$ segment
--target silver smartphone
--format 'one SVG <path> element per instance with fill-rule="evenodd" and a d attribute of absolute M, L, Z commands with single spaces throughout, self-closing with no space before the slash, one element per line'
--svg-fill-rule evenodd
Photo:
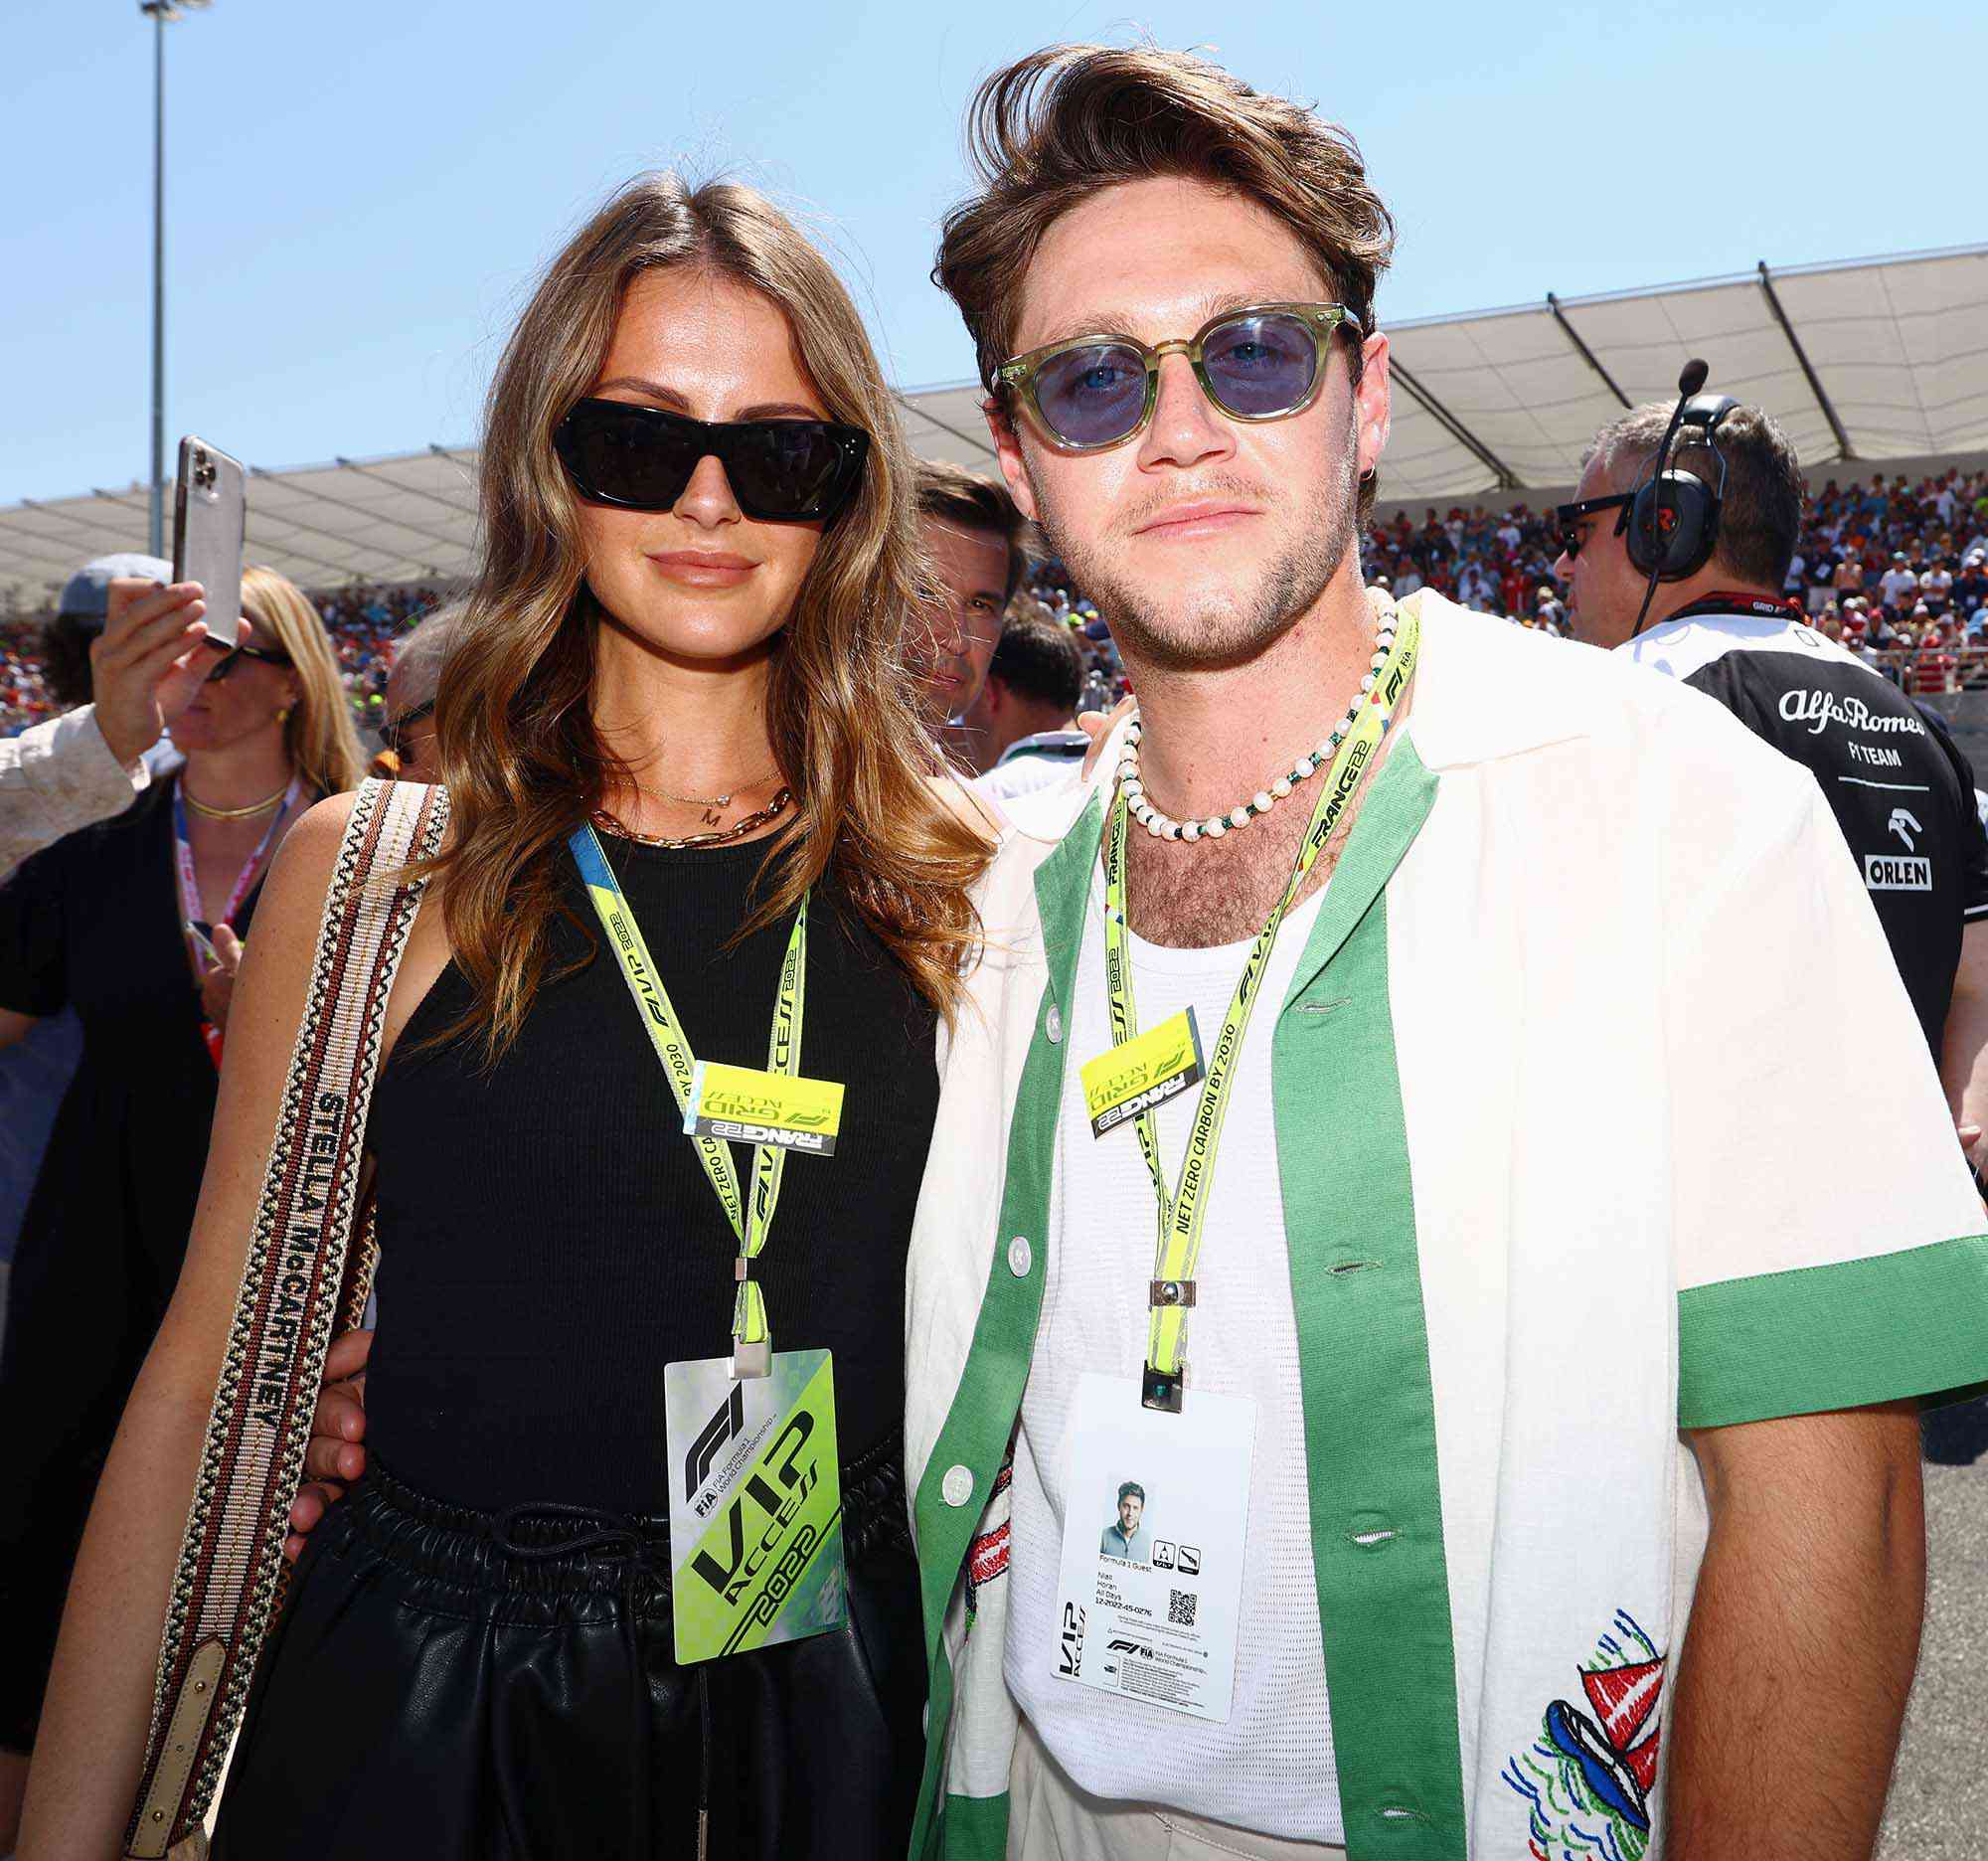
<path fill-rule="evenodd" d="M 174 516 L 173 581 L 195 581 L 203 586 L 208 635 L 231 648 L 240 637 L 241 593 L 246 518 L 246 472 L 240 461 L 191 433 L 180 441 Z"/>

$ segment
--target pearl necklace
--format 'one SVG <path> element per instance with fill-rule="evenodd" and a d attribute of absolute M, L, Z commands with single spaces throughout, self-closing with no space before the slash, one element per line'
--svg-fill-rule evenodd
<path fill-rule="evenodd" d="M 1118 765 L 1118 782 L 1130 813 L 1153 837 L 1190 842 L 1223 837 L 1231 828 L 1242 828 L 1283 799 L 1328 762 L 1354 725 L 1373 688 L 1392 648 L 1395 631 L 1395 604 L 1380 590 L 1367 591 L 1376 625 L 1376 643 L 1370 666 L 1344 716 L 1314 751 L 1298 759 L 1288 771 L 1229 812 L 1179 822 L 1153 806 L 1144 794 L 1138 756 L 1143 728 L 1136 700 Z"/>

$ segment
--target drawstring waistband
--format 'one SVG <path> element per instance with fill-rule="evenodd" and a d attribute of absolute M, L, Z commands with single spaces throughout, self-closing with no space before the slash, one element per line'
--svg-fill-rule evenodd
<path fill-rule="evenodd" d="M 622 1602 L 616 1625 L 626 1653 L 634 1750 L 641 1750 L 648 1737 L 648 1692 L 645 1665 L 637 1632 L 637 1584 L 657 1543 L 636 1518 L 628 1514 L 595 1512 L 580 1506 L 548 1501 L 516 1503 L 494 1516 L 491 1535 L 498 1550 L 508 1557 L 532 1564 L 603 1551 L 619 1554 Z M 649 1853 L 649 1802 L 646 1783 L 638 1772 L 629 1806 L 629 1855 L 638 1856 Z M 521 1532 L 527 1521 L 570 1522 L 573 1528 L 567 1535 L 533 1542 Z M 668 1543 L 666 1535 L 660 1542 L 666 1558 Z"/>
<path fill-rule="evenodd" d="M 561 1609 L 590 1594 L 618 1592 L 635 1600 L 647 1620 L 660 1621 L 670 1614 L 670 1532 L 667 1518 L 558 1500 L 522 1501 L 491 1512 L 447 1504 L 402 1482 L 376 1455 L 342 1507 L 353 1528 L 395 1563 L 444 1584 L 504 1598 L 506 1614 Z M 844 1555 L 860 1562 L 875 1545 L 908 1545 L 910 1526 L 902 1476 L 902 1438 L 896 1433 L 841 1465 Z"/>
<path fill-rule="evenodd" d="M 640 1520 L 629 1514 L 608 1513 L 559 1502 L 525 1502 L 508 1507 L 494 1516 L 491 1535 L 498 1549 L 508 1556 L 529 1561 L 580 1555 L 596 1549 L 614 1549 L 630 1559 L 639 1559 L 652 1543 Z M 573 1520 L 576 1530 L 569 1536 L 535 1543 L 518 1531 L 526 1520 Z"/>

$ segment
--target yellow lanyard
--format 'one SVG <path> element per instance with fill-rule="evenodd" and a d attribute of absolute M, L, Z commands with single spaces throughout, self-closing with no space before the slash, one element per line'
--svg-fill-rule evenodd
<path fill-rule="evenodd" d="M 688 1119 L 696 1060 L 630 908 L 590 824 L 584 824 L 570 837 L 569 846 L 670 1085 L 680 1115 Z M 750 1203 L 745 1203 L 727 1140 L 693 1134 L 700 1160 L 739 1243 L 733 1335 L 735 1361 L 763 1360 L 771 1347 L 762 1291 L 749 1276 L 749 1265 L 764 1249 L 778 1200 L 786 1153 L 782 1145 L 755 1144 Z M 783 957 L 765 1070 L 788 1078 L 798 1075 L 805 988 L 807 900 L 804 896 Z"/>
<path fill-rule="evenodd" d="M 1249 951 L 1208 1063 L 1176 1190 L 1169 1196 L 1161 1165 L 1152 1110 L 1144 1109 L 1136 1117 L 1137 1136 L 1157 1194 L 1159 1232 L 1149 1299 L 1149 1331 L 1142 1399 L 1147 1407 L 1179 1412 L 1185 1373 L 1183 1356 L 1188 1309 L 1196 1302 L 1195 1278 L 1210 1182 L 1240 1051 L 1281 924 L 1318 857 L 1369 772 L 1416 662 L 1419 630 L 1417 611 L 1411 607 L 1396 610 L 1396 639 L 1359 716 L 1341 743 L 1322 785 L 1287 885 Z M 1126 803 L 1122 790 L 1116 795 L 1107 824 L 1105 850 L 1105 963 L 1110 1024 L 1114 1047 L 1138 1035 L 1128 939 L 1125 886 Z"/>

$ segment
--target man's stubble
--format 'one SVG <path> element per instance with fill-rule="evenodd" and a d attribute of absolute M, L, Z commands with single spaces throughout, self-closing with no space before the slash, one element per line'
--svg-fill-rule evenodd
<path fill-rule="evenodd" d="M 1350 440 L 1316 482 L 1308 507 L 1294 511 L 1290 533 L 1243 587 L 1170 607 L 1159 591 L 1139 591 L 1121 579 L 1063 522 L 1055 499 L 1030 472 L 1041 527 L 1080 592 L 1094 602 L 1121 648 L 1149 670 L 1165 673 L 1219 670 L 1245 664 L 1261 654 L 1315 606 L 1353 545 L 1357 507 L 1355 452 Z M 1196 492 L 1232 492 L 1264 503 L 1274 522 L 1281 506 L 1260 485 L 1233 475 L 1200 483 Z M 1124 523 L 1131 530 L 1163 507 L 1157 502 L 1152 510 L 1130 513 Z"/>

